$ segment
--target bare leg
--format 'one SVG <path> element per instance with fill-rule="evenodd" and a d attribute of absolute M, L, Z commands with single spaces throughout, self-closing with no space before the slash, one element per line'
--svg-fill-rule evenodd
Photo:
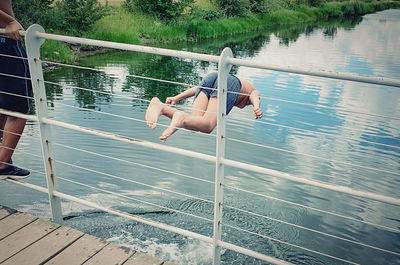
<path fill-rule="evenodd" d="M 167 138 L 173 134 L 176 130 L 182 127 L 184 127 L 184 122 L 187 118 L 192 117 L 197 117 L 201 118 L 206 112 L 208 105 L 208 101 L 209 103 L 207 96 L 203 93 L 199 93 L 199 94 L 194 101 L 192 107 L 192 111 L 190 115 L 182 111 L 178 111 L 174 113 L 172 119 L 171 117 L 171 122 L 168 128 L 164 131 L 160 137 L 161 142 L 165 142 Z"/>
<path fill-rule="evenodd" d="M 212 97 L 208 102 L 207 110 L 206 111 L 202 116 L 198 116 L 194 115 L 187 116 L 183 122 L 182 126 L 186 129 L 197 131 L 200 131 L 206 133 L 211 133 L 212 131 L 215 127 L 217 123 L 217 99 L 216 97 Z"/>
<path fill-rule="evenodd" d="M 6 163 L 10 160 L 17 145 L 26 123 L 26 120 L 19 118 L 9 116 L 11 117 L 7 117 L 6 123 L 5 123 L 3 135 L 2 144 L 0 151 L 0 168 L 3 168 L 8 165 Z"/>
<path fill-rule="evenodd" d="M 161 142 L 165 142 L 167 138 L 173 134 L 178 128 L 181 128 L 185 119 L 185 118 L 189 116 L 190 115 L 182 111 L 178 111 L 176 112 L 175 112 L 171 120 L 171 122 L 168 128 L 165 130 L 164 131 L 160 137 Z"/>
<path fill-rule="evenodd" d="M 158 119 L 161 115 L 164 115 L 172 119 L 172 118 L 174 114 L 177 110 L 163 103 L 156 97 L 153 97 L 146 111 L 145 118 L 146 121 L 148 126 L 153 129 L 156 127 Z"/>
<path fill-rule="evenodd" d="M 196 116 L 203 116 L 205 113 L 207 109 L 209 101 L 208 97 L 202 92 L 200 92 L 193 102 L 192 108 L 191 115 Z"/>
<path fill-rule="evenodd" d="M 198 131 L 206 133 L 210 133 L 215 127 L 217 123 L 217 113 L 216 115 L 217 107 L 217 100 L 214 96 L 209 102 L 206 96 L 208 102 L 207 111 L 201 112 L 202 116 L 198 115 L 190 114 L 190 115 L 182 111 L 178 111 L 174 113 L 170 126 L 164 131 L 160 138 L 163 143 L 170 136 L 179 128 L 183 128 L 195 131 Z"/>

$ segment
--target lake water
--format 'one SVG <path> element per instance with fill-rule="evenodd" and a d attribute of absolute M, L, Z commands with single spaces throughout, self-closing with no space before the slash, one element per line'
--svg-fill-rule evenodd
<path fill-rule="evenodd" d="M 400 198 L 400 92 L 397 88 L 334 80 L 240 67 L 233 67 L 233 73 L 252 82 L 261 93 L 264 116 L 259 122 L 252 118 L 252 108 L 234 109 L 228 116 L 226 154 L 227 158 L 318 180 L 385 195 Z M 347 262 L 318 254 L 321 253 L 360 264 L 400 264 L 400 208 L 395 206 L 299 184 L 274 177 L 226 167 L 224 213 L 223 240 L 298 264 L 343 264 Z M 60 191 L 105 206 L 125 211 L 209 236 L 212 232 L 213 198 L 214 164 L 178 155 L 161 152 L 60 128 L 52 127 L 54 154 Z M 105 54 L 83 58 L 76 64 L 102 71 L 96 71 L 62 67 L 45 72 L 45 80 L 61 85 L 46 84 L 51 117 L 61 121 L 158 143 L 158 138 L 169 121 L 162 117 L 156 130 L 149 129 L 143 121 L 148 102 L 154 95 L 163 99 L 186 89 L 181 85 L 141 79 L 135 75 L 196 85 L 207 73 L 216 69 L 217 64 L 129 52 L 110 52 Z M 358 19 L 319 25 L 304 25 L 194 43 L 166 44 L 162 47 L 212 54 L 218 54 L 228 45 L 236 57 L 272 64 L 310 69 L 355 73 L 400 79 L 400 10 L 387 10 Z M 210 264 L 212 247 L 205 243 L 100 212 L 63 200 L 63 211 L 67 225 L 89 233 L 180 264 Z M 33 171 L 27 182 L 45 187 L 38 129 L 36 122 L 29 122 L 14 157 L 14 162 Z M 50 218 L 47 195 L 3 182 L 0 186 L 0 203 L 41 217 Z M 164 144 L 215 155 L 215 132 L 209 135 L 180 130 Z M 223 251 L 223 264 L 265 264 L 260 261 L 231 251 Z M 185 100 L 178 108 L 190 109 L 192 100 Z M 103 94 L 76 88 L 88 88 L 108 93 Z M 182 212 L 202 217 L 197 219 Z"/>

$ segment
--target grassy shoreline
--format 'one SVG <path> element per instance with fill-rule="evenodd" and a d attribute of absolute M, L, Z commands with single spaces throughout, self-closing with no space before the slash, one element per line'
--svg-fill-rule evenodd
<path fill-rule="evenodd" d="M 294 10 L 282 9 L 270 13 L 254 15 L 247 17 L 222 18 L 217 20 L 211 21 L 202 20 L 184 21 L 179 23 L 167 24 L 148 16 L 138 13 L 133 14 L 124 11 L 120 8 L 113 14 L 103 17 L 95 23 L 90 31 L 86 33 L 83 37 L 102 40 L 132 44 L 140 44 L 164 42 L 195 41 L 202 39 L 212 38 L 249 32 L 265 29 L 273 27 L 308 22 L 328 21 L 334 19 L 359 16 L 380 11 L 391 8 L 400 8 L 400 2 L 386 1 L 363 2 L 353 1 L 351 2 L 329 2 L 319 7 L 310 7 L 302 6 L 298 7 Z M 42 49 L 44 57 L 53 60 L 64 62 L 73 62 L 81 53 L 73 52 L 69 47 L 53 41 L 47 41 Z"/>

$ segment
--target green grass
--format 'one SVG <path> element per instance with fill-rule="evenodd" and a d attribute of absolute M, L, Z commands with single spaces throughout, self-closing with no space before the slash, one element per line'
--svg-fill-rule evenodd
<path fill-rule="evenodd" d="M 350 2 L 329 2 L 318 8 L 312 7 L 300 6 L 295 10 L 281 9 L 270 13 L 245 17 L 223 18 L 213 21 L 198 20 L 175 22 L 177 23 L 166 24 L 154 18 L 142 14 L 138 12 L 134 14 L 127 13 L 122 11 L 118 13 L 103 18 L 95 23 L 91 32 L 88 36 L 98 39 L 137 44 L 144 39 L 151 42 L 166 41 L 195 41 L 201 39 L 236 34 L 253 31 L 279 25 L 287 25 L 309 21 L 326 20 L 345 17 L 358 16 L 392 7 L 399 6 L 399 3 L 393 2 Z M 197 3 L 205 5 L 210 2 L 204 0 Z"/>
<path fill-rule="evenodd" d="M 46 40 L 42 46 L 41 47 L 41 57 L 52 61 L 67 63 L 71 63 L 75 61 L 76 57 L 69 47 L 57 41 L 51 40 Z"/>
<path fill-rule="evenodd" d="M 102 18 L 96 22 L 93 26 L 91 30 L 87 35 L 87 37 L 95 39 L 106 40 L 124 43 L 138 44 L 141 32 L 140 31 L 140 25 L 152 22 L 151 19 L 144 16 L 139 16 L 133 17 L 133 15 L 120 9 L 122 11 Z"/>
<path fill-rule="evenodd" d="M 183 41 L 196 41 L 201 39 L 218 37 L 237 34 L 270 28 L 281 25 L 288 25 L 305 22 L 326 21 L 330 19 L 359 16 L 390 8 L 400 8 L 400 2 L 369 2 L 371 3 L 352 1 L 344 2 L 328 2 L 319 7 L 298 6 L 295 10 L 281 9 L 265 14 L 254 15 L 247 17 L 221 18 L 217 20 L 209 21 L 196 19 L 176 21 L 177 22 L 167 24 L 153 17 L 137 12 L 133 13 L 129 13 L 121 7 L 113 7 L 113 12 L 97 21 L 92 27 L 90 31 L 85 34 L 85 37 L 96 39 L 133 44 L 140 44 L 152 42 Z M 55 42 L 47 41 L 43 48 L 44 57 L 60 61 L 70 62 L 76 59 L 68 47 Z M 209 0 L 197 0 L 197 5 L 202 8 L 214 8 Z"/>

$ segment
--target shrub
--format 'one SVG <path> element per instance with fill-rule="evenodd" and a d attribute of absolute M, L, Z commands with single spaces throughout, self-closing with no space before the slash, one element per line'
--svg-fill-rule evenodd
<path fill-rule="evenodd" d="M 206 11 L 205 11 L 202 17 L 203 19 L 208 21 L 217 20 L 219 17 L 220 19 L 220 14 L 216 11 L 212 10 L 208 10 Z"/>
<path fill-rule="evenodd" d="M 270 13 L 274 11 L 278 10 L 284 7 L 286 7 L 286 3 L 284 1 L 276 0 L 250 0 L 250 7 L 252 12 L 256 14 L 263 13 Z"/>
<path fill-rule="evenodd" d="M 124 0 L 124 1 L 121 5 L 121 7 L 127 10 L 128 12 L 133 13 L 136 11 L 135 0 Z"/>
<path fill-rule="evenodd" d="M 77 35 L 82 35 L 82 33 L 89 31 L 94 22 L 98 20 L 107 13 L 107 6 L 104 7 L 99 4 L 97 0 L 60 0 L 62 1 L 57 1 L 55 7 L 50 10 L 54 13 L 52 14 L 54 30 L 59 31 L 70 34 Z"/>
<path fill-rule="evenodd" d="M 327 0 L 309 0 L 309 5 L 313 7 L 320 7 L 327 2 L 325 1 Z"/>
<path fill-rule="evenodd" d="M 49 19 L 48 11 L 50 7 L 54 0 L 15 0 L 12 2 L 13 6 L 13 10 L 17 20 L 19 21 L 22 26 L 26 28 L 33 24 L 40 24 L 44 27 L 46 27 L 48 23 Z"/>
<path fill-rule="evenodd" d="M 166 21 L 170 20 L 174 20 L 180 16 L 181 16 L 183 12 L 186 8 L 190 7 L 194 0 L 125 0 L 123 5 L 128 11 L 133 12 L 136 8 L 147 14 L 149 14 Z"/>
<path fill-rule="evenodd" d="M 222 13 L 223 14 L 228 17 L 232 17 L 237 16 L 244 17 L 249 15 L 250 5 L 250 4 L 249 0 L 214 0 L 217 7 Z"/>

